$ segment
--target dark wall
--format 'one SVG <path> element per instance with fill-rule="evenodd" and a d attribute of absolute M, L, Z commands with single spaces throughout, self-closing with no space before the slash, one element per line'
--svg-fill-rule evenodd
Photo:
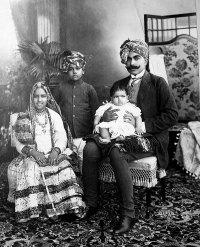
<path fill-rule="evenodd" d="M 126 0 L 125 6 L 123 1 L 111 0 L 61 0 L 60 17 L 61 28 L 60 32 L 61 36 L 61 43 L 70 50 L 75 50 L 87 55 L 87 61 L 86 72 L 83 79 L 88 83 L 92 84 L 96 89 L 99 96 L 100 104 L 104 99 L 108 99 L 109 95 L 109 89 L 114 82 L 115 81 L 128 75 L 124 65 L 121 64 L 119 54 L 119 49 L 124 40 L 128 38 L 141 38 L 137 36 L 134 37 L 134 28 L 131 22 L 139 17 L 134 15 L 133 2 L 132 0 Z"/>

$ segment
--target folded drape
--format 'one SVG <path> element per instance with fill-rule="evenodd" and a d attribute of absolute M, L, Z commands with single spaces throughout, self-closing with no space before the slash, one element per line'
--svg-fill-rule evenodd
<path fill-rule="evenodd" d="M 153 54 L 155 55 L 150 55 L 149 58 L 149 65 L 150 71 L 151 73 L 164 78 L 168 84 L 168 81 L 166 71 L 164 60 L 164 55 L 162 54 Z"/>
<path fill-rule="evenodd" d="M 196 178 L 196 179 L 200 178 L 200 122 L 198 121 L 193 121 L 188 123 L 188 127 L 181 131 L 179 141 L 177 145 L 175 156 L 175 160 L 185 169 L 188 174 Z"/>

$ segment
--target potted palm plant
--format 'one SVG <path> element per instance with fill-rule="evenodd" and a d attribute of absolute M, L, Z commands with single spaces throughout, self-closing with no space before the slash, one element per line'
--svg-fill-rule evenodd
<path fill-rule="evenodd" d="M 52 77 L 60 75 L 61 61 L 63 53 L 69 52 L 66 50 L 62 50 L 59 42 L 49 42 L 48 44 L 48 37 L 47 37 L 42 40 L 41 38 L 41 43 L 26 40 L 23 43 L 18 45 L 18 49 L 27 65 L 27 72 L 37 80 L 44 80 L 48 86 Z"/>

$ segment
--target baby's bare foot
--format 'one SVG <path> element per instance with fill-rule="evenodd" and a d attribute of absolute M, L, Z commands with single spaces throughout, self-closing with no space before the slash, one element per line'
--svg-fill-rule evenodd
<path fill-rule="evenodd" d="M 121 135 L 117 137 L 116 140 L 117 141 L 125 140 L 125 137 Z"/>
<path fill-rule="evenodd" d="M 111 140 L 109 139 L 104 139 L 100 137 L 99 139 L 99 143 L 103 144 L 107 144 L 111 142 Z"/>

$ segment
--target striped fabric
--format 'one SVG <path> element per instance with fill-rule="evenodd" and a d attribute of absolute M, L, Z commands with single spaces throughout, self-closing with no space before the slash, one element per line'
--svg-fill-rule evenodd
<path fill-rule="evenodd" d="M 65 155 L 60 155 L 56 166 L 51 166 L 47 164 L 44 166 L 39 166 L 32 157 L 22 158 L 20 162 L 18 156 L 18 164 L 17 168 L 15 160 L 9 165 L 9 169 L 17 172 L 15 196 L 15 217 L 17 222 L 25 222 L 33 218 L 37 218 L 41 216 L 55 217 L 59 215 L 68 214 L 74 214 L 81 218 L 84 211 L 85 205 L 82 199 L 83 192 L 81 187 L 79 185 L 75 174 L 70 164 Z"/>

